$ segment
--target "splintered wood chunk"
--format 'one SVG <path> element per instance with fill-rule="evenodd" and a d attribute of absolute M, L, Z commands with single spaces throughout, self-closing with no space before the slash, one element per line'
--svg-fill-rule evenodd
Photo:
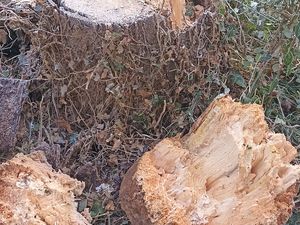
<path fill-rule="evenodd" d="M 215 225 L 233 225 L 284 224 L 290 216 L 293 205 L 293 198 L 297 192 L 296 182 L 300 175 L 300 167 L 290 164 L 296 155 L 296 150 L 286 139 L 283 134 L 276 134 L 270 131 L 265 121 L 262 107 L 255 104 L 243 104 L 234 102 L 230 97 L 224 97 L 213 102 L 194 125 L 189 134 L 182 138 L 171 138 L 165 139 L 155 146 L 153 150 L 146 153 L 129 169 L 122 182 L 120 194 L 122 208 L 124 209 L 133 225 L 153 224 L 158 225 L 174 224 L 179 225 L 198 225 L 202 224 Z"/>
<path fill-rule="evenodd" d="M 80 225 L 86 225 L 90 223 L 76 210 L 76 205 L 74 199 L 74 195 L 80 195 L 84 188 L 84 183 L 71 178 L 67 175 L 54 171 L 47 162 L 43 152 L 35 152 L 30 155 L 26 156 L 22 154 L 17 155 L 16 157 L 9 161 L 0 165 L 0 224 L 15 225 L 52 225 L 56 224 L 63 225 L 69 225 L 73 224 Z"/>

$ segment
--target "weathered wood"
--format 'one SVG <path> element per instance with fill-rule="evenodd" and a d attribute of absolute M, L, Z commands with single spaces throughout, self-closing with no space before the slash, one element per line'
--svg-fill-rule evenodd
<path fill-rule="evenodd" d="M 76 18 L 100 24 L 106 24 L 108 25 L 113 24 L 124 25 L 137 22 L 155 14 L 155 10 L 158 11 L 162 9 L 169 12 L 168 13 L 175 27 L 182 28 L 184 21 L 185 4 L 185 0 L 153 0 L 147 1 L 129 0 L 125 1 L 121 0 L 97 0 L 91 1 L 69 0 L 62 0 L 59 4 L 60 10 L 65 13 Z"/>
<path fill-rule="evenodd" d="M 0 136 L 0 151 L 8 151 L 13 148 L 15 143 L 16 135 L 19 125 L 21 111 L 23 102 L 27 95 L 27 86 L 28 82 L 23 80 L 12 79 L 0 78 L 0 131 L 1 135 Z"/>
<path fill-rule="evenodd" d="M 61 11 L 71 16 L 76 17 L 83 20 L 88 20 L 100 24 L 118 24 L 122 25 L 127 24 L 134 22 L 138 20 L 142 20 L 152 14 L 153 14 L 153 10 L 147 5 L 142 3 L 141 1 L 133 0 L 129 0 L 125 1 L 121 0 L 113 0 L 115 1 L 106 0 L 82 1 L 78 0 L 62 0 L 59 6 Z"/>
<path fill-rule="evenodd" d="M 263 224 L 284 225 L 291 213 L 293 205 L 293 197 L 297 195 L 296 182 L 300 177 L 300 166 L 295 166 L 290 164 L 297 154 L 296 149 L 285 139 L 284 135 L 270 132 L 264 118 L 263 108 L 258 105 L 243 105 L 239 103 L 235 103 L 227 97 L 214 101 L 195 124 L 190 133 L 182 139 L 177 138 L 165 139 L 155 146 L 153 150 L 144 154 L 129 170 L 123 180 L 120 193 L 122 207 L 127 214 L 133 225 L 163 225 L 167 224 L 190 225 L 196 224 L 219 225 L 229 224 L 234 225 L 246 224 L 251 225 Z"/>

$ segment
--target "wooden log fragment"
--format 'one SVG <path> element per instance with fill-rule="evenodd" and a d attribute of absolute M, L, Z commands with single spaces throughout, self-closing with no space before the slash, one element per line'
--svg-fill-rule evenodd
<path fill-rule="evenodd" d="M 153 150 L 144 154 L 129 170 L 123 180 L 120 193 L 121 204 L 133 225 L 164 225 L 168 224 L 187 225 L 199 224 L 218 225 L 230 224 L 231 225 L 284 224 L 290 216 L 293 205 L 293 198 L 297 194 L 296 182 L 300 175 L 300 166 L 291 165 L 290 162 L 295 158 L 297 151 L 286 139 L 283 134 L 276 134 L 270 131 L 265 121 L 262 107 L 254 104 L 242 104 L 234 102 L 228 96 L 214 101 L 194 125 L 189 134 L 182 138 L 171 138 L 165 139 L 155 146 Z"/>
<path fill-rule="evenodd" d="M 0 78 L 0 133 L 1 131 L 0 140 L 0 151 L 7 151 L 14 147 L 17 132 L 19 125 L 20 116 L 23 102 L 26 97 L 28 92 L 27 87 L 28 82 L 22 80 L 12 79 Z"/>
<path fill-rule="evenodd" d="M 81 194 L 84 188 L 84 183 L 71 178 L 67 175 L 63 174 L 59 172 L 55 172 L 47 162 L 43 152 L 37 151 L 27 156 L 19 154 L 9 161 L 0 165 L 0 224 L 15 225 L 42 225 L 51 224 L 69 225 L 73 224 L 80 225 L 86 225 L 90 223 L 77 211 L 74 196 Z"/>

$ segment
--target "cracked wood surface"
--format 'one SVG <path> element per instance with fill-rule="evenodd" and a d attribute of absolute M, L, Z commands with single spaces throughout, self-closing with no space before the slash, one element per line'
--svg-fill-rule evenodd
<path fill-rule="evenodd" d="M 270 131 L 264 119 L 264 114 L 261 106 L 253 104 L 244 105 L 240 103 L 233 102 L 229 96 L 214 101 L 194 125 L 189 134 L 182 138 L 169 138 L 165 139 L 155 146 L 153 150 L 144 154 L 126 174 L 122 183 L 120 193 L 122 206 L 133 224 L 152 224 L 159 225 L 170 224 L 185 225 L 200 224 L 217 225 L 226 224 L 237 225 L 246 224 L 250 225 L 263 224 L 284 224 L 289 217 L 293 206 L 293 197 L 297 194 L 296 182 L 300 174 L 300 167 L 289 164 L 297 154 L 296 150 L 286 139 L 283 134 L 276 134 Z"/>

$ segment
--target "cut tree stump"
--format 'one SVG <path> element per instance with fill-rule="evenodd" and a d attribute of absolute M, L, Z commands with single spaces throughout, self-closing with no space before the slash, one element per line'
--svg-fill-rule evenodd
<path fill-rule="evenodd" d="M 187 86 L 191 86 L 195 83 L 200 85 L 204 69 L 212 68 L 225 58 L 217 46 L 219 42 L 214 34 L 216 27 L 214 23 L 214 9 L 213 5 L 201 6 L 204 10 L 195 13 L 196 9 L 190 0 L 190 16 L 184 16 L 188 7 L 183 0 L 131 0 L 127 1 L 117 0 L 102 0 L 92 1 L 70 0 L 55 1 L 49 0 L 45 3 L 37 3 L 40 8 L 37 26 L 26 33 L 31 37 L 32 49 L 40 50 L 41 68 L 41 77 L 53 82 L 56 103 L 62 105 L 62 113 L 73 111 L 83 122 L 79 126 L 91 127 L 104 115 L 116 111 L 115 115 L 125 123 L 134 120 L 133 114 L 147 113 L 151 99 L 157 92 L 163 98 L 170 98 L 175 95 L 186 96 L 190 94 Z M 148 118 L 154 125 L 159 116 L 159 113 L 153 118 Z M 164 91 L 169 90 L 170 94 Z"/>
<path fill-rule="evenodd" d="M 0 224 L 17 225 L 42 225 L 51 224 L 69 225 L 73 224 L 80 225 L 86 225 L 90 224 L 77 210 L 74 196 L 81 194 L 84 188 L 84 183 L 71 178 L 67 175 L 63 174 L 59 172 L 55 172 L 47 162 L 45 156 L 40 150 L 29 155 L 18 154 L 11 160 L 0 165 Z"/>
<path fill-rule="evenodd" d="M 7 151 L 13 148 L 15 144 L 16 135 L 19 125 L 20 118 L 22 107 L 23 102 L 26 97 L 28 92 L 27 88 L 28 82 L 22 80 L 12 79 L 0 78 L 0 133 L 1 131 L 0 140 L 0 151 Z"/>
<path fill-rule="evenodd" d="M 283 134 L 276 134 L 270 131 L 265 121 L 262 107 L 254 104 L 243 105 L 232 101 L 231 97 L 224 97 L 213 102 L 195 124 L 189 134 L 182 138 L 169 138 L 165 139 L 155 146 L 153 150 L 144 154 L 129 170 L 123 180 L 120 193 L 121 204 L 133 225 L 164 225 L 168 224 L 187 225 L 197 224 L 220 225 L 240 225 L 244 224 L 251 225 L 265 224 L 280 225 L 284 224 L 290 216 L 293 205 L 293 198 L 297 193 L 296 181 L 300 176 L 300 166 L 291 165 L 290 162 L 295 158 L 297 151 L 286 139 Z"/>

